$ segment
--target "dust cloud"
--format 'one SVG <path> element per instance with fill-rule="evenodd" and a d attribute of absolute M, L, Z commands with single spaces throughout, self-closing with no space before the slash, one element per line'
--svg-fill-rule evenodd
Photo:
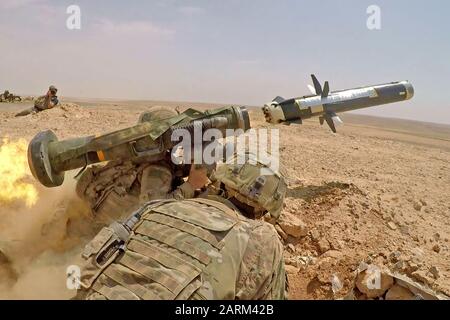
<path fill-rule="evenodd" d="M 26 156 L 25 141 L 4 142 L 1 146 L 0 163 L 5 164 L 2 168 L 1 182 L 9 181 L 8 187 L 2 186 L 0 193 L 0 299 L 68 299 L 75 294 L 75 290 L 69 290 L 66 285 L 66 268 L 80 261 L 80 252 L 85 244 L 93 235 L 96 230 L 96 226 L 93 222 L 88 209 L 75 195 L 75 182 L 70 173 L 62 187 L 49 189 L 39 186 L 32 178 L 27 165 L 23 160 Z M 10 194 L 13 190 L 17 191 L 14 195 Z M 8 146 L 9 153 L 5 151 Z M 14 160 L 12 164 L 9 160 Z"/>

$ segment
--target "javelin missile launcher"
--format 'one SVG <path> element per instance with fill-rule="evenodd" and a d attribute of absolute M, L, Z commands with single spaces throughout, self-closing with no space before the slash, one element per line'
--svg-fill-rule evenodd
<path fill-rule="evenodd" d="M 279 96 L 269 103 L 265 104 L 263 110 L 267 122 L 272 123 L 302 123 L 302 120 L 314 117 L 318 117 L 321 125 L 326 121 L 333 132 L 336 133 L 336 126 L 343 123 L 337 114 L 343 112 L 397 102 L 408 100 L 412 98 L 414 94 L 413 86 L 407 81 L 395 82 L 384 84 L 337 91 L 331 91 L 327 80 L 322 87 L 315 75 L 311 75 L 314 86 L 309 85 L 312 95 L 289 99 L 285 99 Z"/>
<path fill-rule="evenodd" d="M 179 115 L 162 119 L 153 119 L 142 114 L 138 125 L 98 136 L 90 136 L 59 141 L 54 133 L 50 130 L 40 132 L 33 138 L 28 147 L 28 163 L 34 177 L 42 184 L 47 187 L 55 187 L 63 184 L 65 171 L 86 167 L 87 165 L 111 160 L 156 161 L 167 159 L 167 154 L 179 141 L 172 141 L 172 137 L 181 137 L 176 133 L 202 134 L 205 130 L 214 128 L 220 130 L 224 138 L 228 134 L 232 134 L 229 129 L 241 129 L 245 131 L 250 129 L 250 122 L 247 110 L 242 107 L 226 107 L 203 112 L 192 109 L 187 110 Z"/>

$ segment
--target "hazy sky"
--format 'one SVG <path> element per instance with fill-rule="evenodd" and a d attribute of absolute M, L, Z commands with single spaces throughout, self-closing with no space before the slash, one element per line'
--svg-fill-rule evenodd
<path fill-rule="evenodd" d="M 19 93 L 33 93 L 44 92 L 49 84 L 55 84 L 63 96 L 218 102 L 254 105 L 261 105 L 277 95 L 291 97 L 309 93 L 306 86 L 310 81 L 309 74 L 316 73 L 320 81 L 330 80 L 331 90 L 409 79 L 415 87 L 416 95 L 412 101 L 363 110 L 368 114 L 446 123 L 450 122 L 450 1 L 381 0 L 287 1 L 264 0 L 154 1 L 0 0 L 0 90 L 7 88 Z M 370 31 L 366 26 L 367 7 L 374 4 L 381 8 L 381 30 Z M 81 9 L 81 30 L 66 29 L 67 7 L 76 3 Z"/>

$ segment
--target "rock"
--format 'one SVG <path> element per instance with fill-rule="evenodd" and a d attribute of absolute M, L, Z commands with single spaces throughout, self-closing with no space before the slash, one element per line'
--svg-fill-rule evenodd
<path fill-rule="evenodd" d="M 432 249 L 433 249 L 434 252 L 439 253 L 441 249 L 439 245 L 440 244 L 435 244 Z"/>
<path fill-rule="evenodd" d="M 426 272 L 422 270 L 419 270 L 412 273 L 411 276 L 420 282 L 421 282 L 424 284 L 430 284 L 434 281 L 427 276 L 427 272 Z"/>
<path fill-rule="evenodd" d="M 396 263 L 394 262 L 398 262 L 400 260 L 401 254 L 399 251 L 396 251 L 392 252 L 389 256 L 390 261 Z"/>
<path fill-rule="evenodd" d="M 416 211 L 420 211 L 422 207 L 422 204 L 418 202 L 414 202 L 413 207 Z"/>
<path fill-rule="evenodd" d="M 338 278 L 336 274 L 335 273 L 332 277 L 331 282 L 332 286 L 332 290 L 334 294 L 335 294 L 340 291 L 343 287 L 343 285 L 339 278 Z"/>
<path fill-rule="evenodd" d="M 424 250 L 419 247 L 416 247 L 412 249 L 411 252 L 416 258 L 421 258 L 424 254 Z"/>
<path fill-rule="evenodd" d="M 291 214 L 286 213 L 281 216 L 281 218 L 278 223 L 283 231 L 288 235 L 289 235 L 295 238 L 299 238 L 307 235 L 307 227 L 305 223 L 301 220 L 295 216 Z"/>
<path fill-rule="evenodd" d="M 382 272 L 374 270 L 369 269 L 362 272 L 358 275 L 356 281 L 356 285 L 360 292 L 364 293 L 368 298 L 374 298 L 382 296 L 386 291 L 392 287 L 394 282 L 393 277 Z"/>
<path fill-rule="evenodd" d="M 312 229 L 310 233 L 312 240 L 317 241 L 319 240 L 320 236 L 320 234 L 318 230 L 316 229 Z"/>
<path fill-rule="evenodd" d="M 426 200 L 425 202 L 423 199 L 420 199 L 420 204 L 421 202 L 422 206 L 427 206 Z"/>
<path fill-rule="evenodd" d="M 439 233 L 435 233 L 433 236 L 433 237 L 435 241 L 439 241 L 440 239 L 440 234 Z"/>
<path fill-rule="evenodd" d="M 275 226 L 275 228 L 276 230 L 279 235 L 280 235 L 283 240 L 287 240 L 288 236 L 281 228 L 277 223 Z"/>
<path fill-rule="evenodd" d="M 396 262 L 400 261 L 400 259 L 401 255 L 402 255 L 400 251 L 393 251 L 395 252 L 391 252 L 391 254 L 389 256 L 389 260 L 393 261 L 391 262 Z"/>
<path fill-rule="evenodd" d="M 438 268 L 434 266 L 432 266 L 429 270 L 429 272 L 433 275 L 434 279 L 438 279 L 440 277 L 440 273 Z"/>
<path fill-rule="evenodd" d="M 315 264 L 316 260 L 317 259 L 311 256 L 301 256 L 297 258 L 299 259 L 299 260 L 302 264 L 306 265 L 311 264 Z"/>
<path fill-rule="evenodd" d="M 338 241 L 334 241 L 330 243 L 331 249 L 338 251 L 344 248 L 344 244 L 342 240 L 336 240 Z"/>
<path fill-rule="evenodd" d="M 367 256 L 364 261 L 366 264 L 372 264 L 373 262 L 373 258 L 371 256 Z"/>
<path fill-rule="evenodd" d="M 298 267 L 302 266 L 301 265 L 300 261 L 294 258 L 285 258 L 284 261 L 285 261 L 285 265 L 290 265 L 298 268 Z"/>
<path fill-rule="evenodd" d="M 404 225 L 401 225 L 399 228 L 401 233 L 405 235 L 409 235 L 410 234 L 410 230 L 408 226 Z"/>
<path fill-rule="evenodd" d="M 321 254 L 322 252 L 322 254 L 330 250 L 330 245 L 328 241 L 324 238 L 318 242 L 318 247 Z"/>
<path fill-rule="evenodd" d="M 295 267 L 291 265 L 285 265 L 285 270 L 287 274 L 297 274 L 299 272 L 299 268 Z"/>
<path fill-rule="evenodd" d="M 330 250 L 326 252 L 323 255 L 324 258 L 328 258 L 329 257 L 334 259 L 339 260 L 343 257 L 343 255 L 340 251 L 336 250 Z"/>
<path fill-rule="evenodd" d="M 403 271 L 405 267 L 405 265 L 403 261 L 399 261 L 395 263 L 393 267 L 395 269 L 401 271 Z"/>
<path fill-rule="evenodd" d="M 390 221 L 389 223 L 388 221 L 388 227 L 393 230 L 396 230 L 397 228 L 396 224 L 394 222 Z"/>
<path fill-rule="evenodd" d="M 289 250 L 293 253 L 297 252 L 296 251 L 296 250 L 295 246 L 291 243 L 290 242 L 287 246 Z"/>
<path fill-rule="evenodd" d="M 411 274 L 416 271 L 421 267 L 421 264 L 419 264 L 413 261 L 409 261 L 408 263 L 407 270 L 406 270 L 408 274 Z"/>
<path fill-rule="evenodd" d="M 411 291 L 404 287 L 397 284 L 395 284 L 390 288 L 386 294 L 385 299 L 386 300 L 414 300 L 415 296 Z"/>

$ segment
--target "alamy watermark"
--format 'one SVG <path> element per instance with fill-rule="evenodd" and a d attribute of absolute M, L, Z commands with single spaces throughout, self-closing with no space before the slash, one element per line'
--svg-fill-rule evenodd
<path fill-rule="evenodd" d="M 80 30 L 81 28 L 81 8 L 77 5 L 71 5 L 67 7 L 66 12 L 69 16 L 66 20 L 66 25 L 67 29 L 72 30 Z"/>
<path fill-rule="evenodd" d="M 279 171 L 279 130 L 263 128 L 257 129 L 251 129 L 244 133 L 243 129 L 227 129 L 224 134 L 221 130 L 215 129 L 208 129 L 203 131 L 201 126 L 194 126 L 194 132 L 183 129 L 175 130 L 172 135 L 171 140 L 176 143 L 172 149 L 171 157 L 174 164 L 205 164 L 209 165 L 220 162 L 225 162 L 233 164 L 242 165 L 248 163 L 256 165 L 257 162 L 266 166 L 261 169 L 261 175 L 270 175 Z"/>
<path fill-rule="evenodd" d="M 71 265 L 67 267 L 66 272 L 66 285 L 67 289 L 72 290 L 76 290 L 80 289 L 80 285 L 81 271 L 80 267 L 76 265 Z"/>
<path fill-rule="evenodd" d="M 369 7 L 368 5 L 366 12 L 369 16 L 367 18 L 366 25 L 369 30 L 380 30 L 381 28 L 381 8 L 377 5 L 370 5 Z"/>

